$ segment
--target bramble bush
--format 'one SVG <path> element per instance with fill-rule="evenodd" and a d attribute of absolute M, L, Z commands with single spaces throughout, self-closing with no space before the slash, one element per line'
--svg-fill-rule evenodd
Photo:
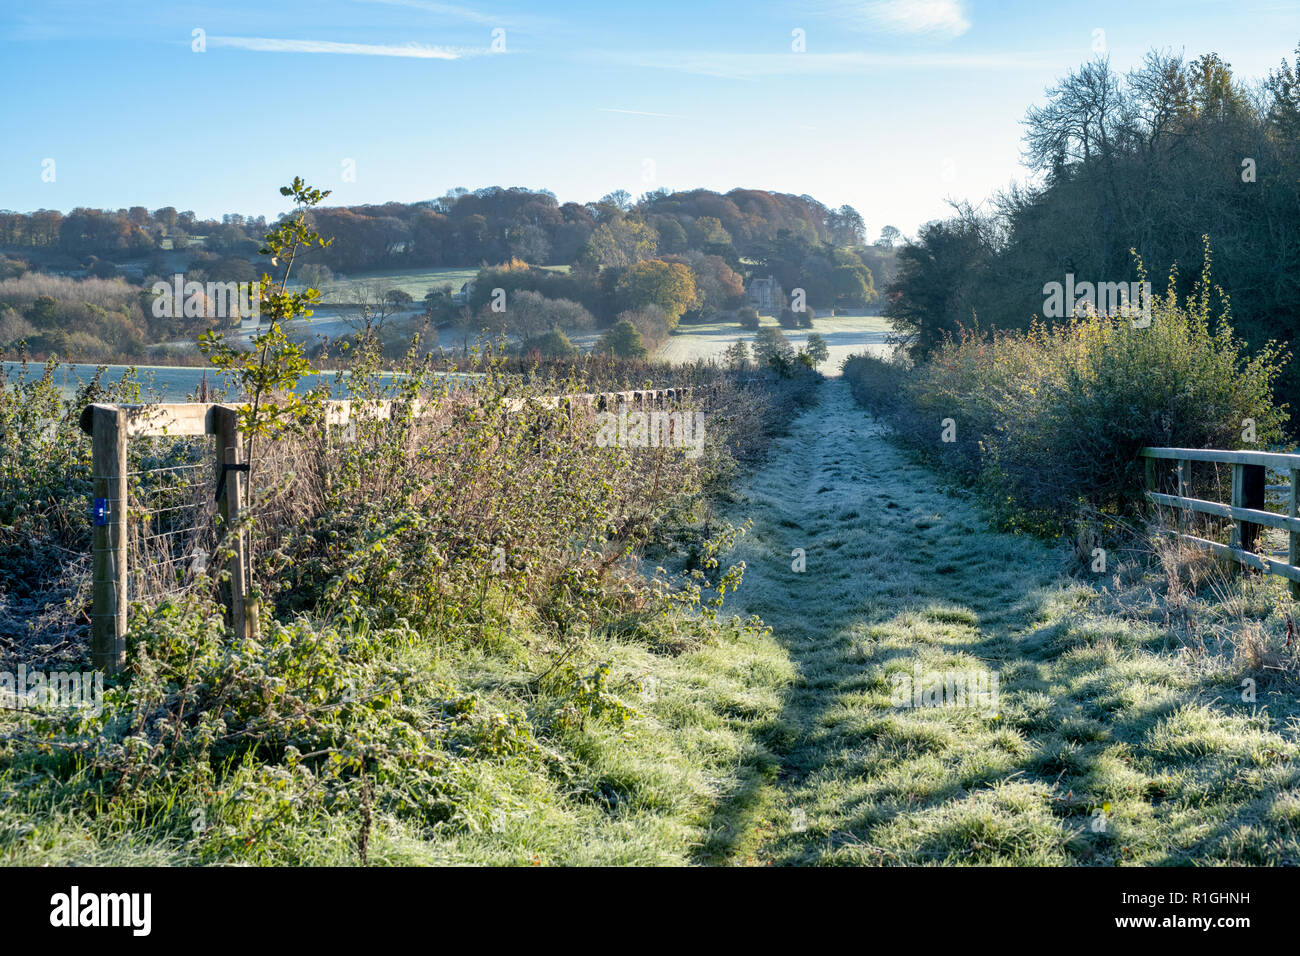
<path fill-rule="evenodd" d="M 1205 264 L 1192 296 L 1180 303 L 1173 285 L 1152 303 L 1149 327 L 1136 326 L 1130 317 L 1087 314 L 1051 327 L 1036 323 L 1027 331 L 967 332 L 944 343 L 917 366 L 900 359 L 853 356 L 844 371 L 857 396 L 876 415 L 890 421 L 902 440 L 979 491 L 1005 526 L 1055 534 L 1062 530 L 1062 519 L 1085 507 L 1112 514 L 1131 514 L 1142 499 L 1145 466 L 1136 453 L 1144 446 L 1236 449 L 1243 447 L 1244 420 L 1254 420 L 1257 449 L 1282 442 L 1288 407 L 1274 403 L 1274 386 L 1288 355 L 1273 342 L 1249 351 L 1233 331 L 1230 310 L 1221 292 L 1212 287 L 1207 246 Z M 941 442 L 941 421 L 950 418 L 956 425 L 956 441 Z"/>
<path fill-rule="evenodd" d="M 20 352 L 10 372 L 0 362 L 0 639 L 0 668 L 12 665 L 19 648 L 45 647 L 40 657 L 27 657 L 28 666 L 36 666 L 46 652 L 62 656 L 84 636 L 84 604 L 89 596 L 88 555 L 92 533 L 88 510 L 93 484 L 90 440 L 80 430 L 79 417 L 84 406 L 98 402 L 138 402 L 146 390 L 132 369 L 116 382 L 105 382 L 103 367 L 79 385 L 74 395 L 65 395 L 58 384 L 61 363 L 55 357 L 34 368 Z M 138 449 L 132 465 L 140 463 Z"/>

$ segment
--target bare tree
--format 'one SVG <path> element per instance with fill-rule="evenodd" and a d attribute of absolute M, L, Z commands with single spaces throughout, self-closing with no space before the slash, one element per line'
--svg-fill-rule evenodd
<path fill-rule="evenodd" d="M 1154 50 L 1147 53 L 1141 67 L 1130 72 L 1127 77 L 1128 101 L 1134 126 L 1145 146 L 1152 149 L 1164 137 L 1181 132 L 1192 111 L 1190 88 L 1187 81 L 1185 64 L 1181 56 L 1167 55 Z"/>
<path fill-rule="evenodd" d="M 1046 91 L 1049 101 L 1045 107 L 1030 107 L 1025 120 L 1028 163 L 1034 168 L 1046 170 L 1071 162 L 1086 162 L 1095 155 L 1106 156 L 1111 153 L 1111 143 L 1123 114 L 1123 100 L 1116 75 L 1111 71 L 1108 59 L 1100 58 L 1086 64 Z"/>
<path fill-rule="evenodd" d="M 404 316 L 411 311 L 412 295 L 384 280 L 354 282 L 350 288 L 351 312 L 345 316 L 345 321 L 356 331 L 371 335 L 382 341 L 385 333 L 397 318 Z"/>

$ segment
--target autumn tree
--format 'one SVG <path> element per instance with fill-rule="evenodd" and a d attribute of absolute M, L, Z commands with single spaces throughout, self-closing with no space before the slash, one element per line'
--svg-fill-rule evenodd
<path fill-rule="evenodd" d="M 744 280 L 722 257 L 693 251 L 684 257 L 694 272 L 698 299 L 696 306 L 702 314 L 715 313 L 738 306 L 744 300 Z"/>
<path fill-rule="evenodd" d="M 626 308 L 634 309 L 653 304 L 662 309 L 668 318 L 670 330 L 675 327 L 682 314 L 696 303 L 698 292 L 693 271 L 682 263 L 650 260 L 632 265 L 618 279 L 616 290 L 620 301 Z"/>
<path fill-rule="evenodd" d="M 656 231 L 640 220 L 624 218 L 600 224 L 592 233 L 586 244 L 579 264 L 588 270 L 603 267 L 625 267 L 650 259 L 656 254 L 658 239 Z"/>

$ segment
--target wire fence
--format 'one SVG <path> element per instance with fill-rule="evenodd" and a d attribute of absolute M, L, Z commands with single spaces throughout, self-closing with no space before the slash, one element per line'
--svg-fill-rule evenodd
<path fill-rule="evenodd" d="M 181 440 L 155 437 L 132 439 L 128 485 L 127 602 L 154 603 L 214 584 L 221 523 L 218 519 L 220 476 L 215 464 L 213 439 L 204 437 Z M 280 440 L 259 443 L 243 485 L 247 497 L 241 514 L 252 530 L 247 542 L 249 569 L 259 566 L 261 557 L 280 546 L 284 534 L 310 499 L 323 465 L 324 448 L 320 444 L 290 436 Z"/>
<path fill-rule="evenodd" d="M 322 472 L 327 446 L 299 438 L 289 438 L 272 443 L 265 443 L 253 454 L 246 483 L 247 499 L 244 504 L 244 514 L 252 529 L 247 545 L 250 572 L 256 574 L 268 554 L 281 546 L 284 534 L 296 525 L 296 519 L 308 511 Z M 328 442 L 330 429 L 325 428 L 323 438 Z"/>
<path fill-rule="evenodd" d="M 362 457 L 372 451 L 382 459 L 389 442 L 411 443 L 402 451 L 418 468 L 439 467 L 454 477 L 466 466 L 456 434 L 457 423 L 483 418 L 474 399 L 457 398 L 404 405 L 388 401 L 329 402 L 322 420 L 298 435 L 254 441 L 250 460 L 235 406 L 207 403 L 87 406 L 80 419 L 82 429 L 91 436 L 94 480 L 90 621 L 92 656 L 112 673 L 125 666 L 127 613 L 133 603 L 153 604 L 201 588 L 211 588 L 224 605 L 235 633 L 257 635 L 260 601 L 250 597 L 263 583 L 276 592 L 275 578 L 288 537 L 311 528 L 305 522 L 325 513 L 330 471 L 338 466 L 340 445 L 360 442 Z M 545 459 L 565 454 L 564 431 L 601 409 L 658 407 L 688 398 L 689 388 L 511 398 L 495 407 L 508 424 L 484 440 L 531 451 L 512 463 L 511 480 L 525 477 Z M 484 489 L 477 490 L 457 517 L 477 521 L 484 541 L 517 503 L 506 493 L 483 502 Z M 406 424 L 396 430 L 387 425 L 400 412 Z"/>
<path fill-rule="evenodd" d="M 204 581 L 216 544 L 216 504 L 213 491 L 212 439 L 202 436 L 183 439 L 160 437 L 137 438 L 131 442 L 131 469 L 127 473 L 128 554 L 127 601 L 154 602 L 183 593 Z"/>

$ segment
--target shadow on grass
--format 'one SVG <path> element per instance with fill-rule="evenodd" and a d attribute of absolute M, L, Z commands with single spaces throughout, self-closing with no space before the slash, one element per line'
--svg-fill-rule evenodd
<path fill-rule="evenodd" d="M 742 594 L 747 610 L 764 618 L 799 670 L 776 724 L 766 729 L 753 762 L 740 768 L 741 783 L 717 804 L 699 860 L 711 863 L 997 864 L 1082 865 L 1294 862 L 1300 825 L 1300 795 L 1286 796 L 1300 781 L 1290 765 L 1296 745 L 1251 728 L 1231 692 L 1178 661 L 1148 628 L 1083 612 L 1082 587 L 1059 584 L 1060 553 L 1030 538 L 994 533 L 968 502 L 940 493 L 933 477 L 876 434 L 840 384 L 827 384 L 822 405 L 807 414 L 752 482 L 742 514 L 756 523 L 740 555 L 749 565 Z M 978 715 L 967 709 L 891 707 L 887 671 L 950 667 L 949 660 L 1002 674 L 999 715 Z M 806 572 L 791 569 L 794 548 L 805 554 Z"/>

